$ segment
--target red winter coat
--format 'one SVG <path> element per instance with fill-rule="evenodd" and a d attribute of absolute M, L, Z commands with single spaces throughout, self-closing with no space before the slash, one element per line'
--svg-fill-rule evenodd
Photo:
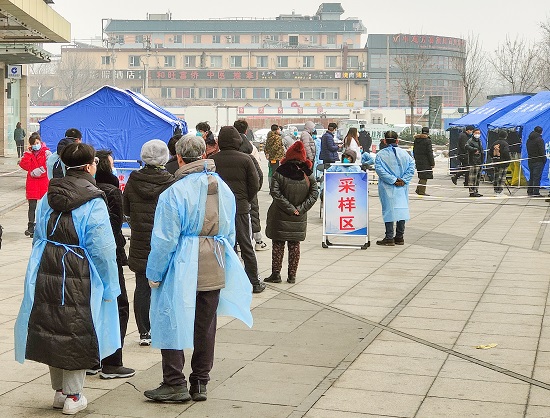
<path fill-rule="evenodd" d="M 46 170 L 46 161 L 47 157 L 50 153 L 49 149 L 42 142 L 42 146 L 40 150 L 36 151 L 29 150 L 25 151 L 19 163 L 20 167 L 28 172 L 26 182 L 26 198 L 29 200 L 38 200 L 42 198 L 47 191 L 49 183 L 49 181 Z M 31 176 L 31 174 L 35 168 L 43 167 L 43 172 L 36 177 Z"/>

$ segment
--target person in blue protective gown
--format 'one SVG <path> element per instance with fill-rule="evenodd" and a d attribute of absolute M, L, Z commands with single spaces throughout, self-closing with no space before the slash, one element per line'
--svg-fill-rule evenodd
<path fill-rule="evenodd" d="M 144 396 L 155 401 L 204 401 L 207 397 L 206 388 L 213 365 L 216 328 L 216 315 L 226 315 L 235 317 L 250 327 L 253 323 L 250 308 L 252 297 L 252 286 L 233 248 L 235 241 L 235 198 L 230 188 L 215 172 L 214 160 L 204 159 L 206 155 L 204 141 L 194 135 L 186 135 L 180 139 L 176 145 L 179 168 L 175 174 L 176 182 L 160 195 L 156 211 L 147 266 L 147 276 L 152 289 L 150 313 L 152 347 L 161 349 L 163 370 L 163 381 L 158 388 L 145 391 Z M 189 391 L 183 369 L 185 360 L 183 349 L 193 348 Z"/>
<path fill-rule="evenodd" d="M 357 155 L 355 151 L 350 149 L 346 149 L 342 154 L 341 159 L 341 164 L 333 164 L 325 171 L 330 172 L 361 172 L 361 166 L 357 165 L 348 165 L 356 163 Z"/>
<path fill-rule="evenodd" d="M 409 210 L 408 185 L 413 177 L 415 170 L 415 165 L 413 157 L 409 155 L 406 151 L 398 147 L 398 134 L 394 131 L 386 131 L 384 141 L 387 146 L 381 150 L 376 155 L 376 163 L 375 170 L 379 177 L 378 185 L 379 197 L 382 207 L 382 213 L 386 231 L 384 239 L 377 241 L 377 245 L 391 246 L 404 244 L 404 238 L 405 224 L 406 220 L 410 219 Z M 396 223 L 395 234 L 394 233 L 394 223 Z"/>
<path fill-rule="evenodd" d="M 26 359 L 48 364 L 52 387 L 55 391 L 53 406 L 67 414 L 73 414 L 87 407 L 87 401 L 82 392 L 86 371 L 117 350 L 121 344 L 118 311 L 116 299 L 120 292 L 116 255 L 116 246 L 103 193 L 97 186 L 94 178 L 97 162 L 93 147 L 80 143 L 71 143 L 62 150 L 60 157 L 66 168 L 66 177 L 50 180 L 47 193 L 38 203 L 33 245 L 25 279 L 24 297 L 15 326 L 15 358 L 22 363 Z"/>

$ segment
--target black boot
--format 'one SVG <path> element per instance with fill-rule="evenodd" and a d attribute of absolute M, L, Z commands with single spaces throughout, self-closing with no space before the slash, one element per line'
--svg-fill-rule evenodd
<path fill-rule="evenodd" d="M 294 275 L 289 274 L 287 279 L 287 283 L 292 284 L 294 284 L 296 281 L 296 276 Z"/>
<path fill-rule="evenodd" d="M 24 232 L 26 236 L 33 237 L 34 233 L 35 224 L 30 222 L 28 224 L 27 230 Z"/>
<path fill-rule="evenodd" d="M 281 283 L 282 281 L 281 277 L 280 272 L 273 272 L 270 276 L 264 279 L 264 282 L 273 283 Z"/>

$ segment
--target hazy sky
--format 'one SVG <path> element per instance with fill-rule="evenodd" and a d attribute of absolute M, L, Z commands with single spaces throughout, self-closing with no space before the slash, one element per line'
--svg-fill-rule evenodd
<path fill-rule="evenodd" d="M 466 36 L 469 31 L 479 32 L 485 50 L 493 51 L 508 34 L 512 37 L 519 35 L 529 40 L 540 38 L 540 22 L 550 18 L 550 2 L 546 0 L 525 0 L 519 3 L 504 2 L 500 0 L 463 0 L 459 1 L 431 0 L 370 0 L 341 0 L 345 12 L 342 18 L 359 17 L 367 29 L 368 33 L 408 33 L 442 35 L 454 37 Z M 188 1 L 162 0 L 87 0 L 55 0 L 53 8 L 72 24 L 72 39 L 84 39 L 101 35 L 101 18 L 126 19 L 145 19 L 147 13 L 172 13 L 172 19 L 202 19 L 236 17 L 259 17 L 272 18 L 281 14 L 290 14 L 294 9 L 297 14 L 314 15 L 322 1 L 318 0 L 261 0 L 247 1 L 207 0 L 201 3 Z"/>

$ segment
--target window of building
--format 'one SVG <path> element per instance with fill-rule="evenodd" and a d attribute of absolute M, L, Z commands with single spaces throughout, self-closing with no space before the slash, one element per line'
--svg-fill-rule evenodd
<path fill-rule="evenodd" d="M 182 42 L 182 35 L 180 34 L 175 34 L 173 37 L 173 43 L 177 44 L 181 44 Z"/>
<path fill-rule="evenodd" d="M 292 89 L 290 88 L 275 88 L 275 99 L 284 100 L 292 99 Z"/>
<path fill-rule="evenodd" d="M 196 44 L 200 44 L 202 41 L 202 36 L 200 35 L 193 35 L 193 43 Z"/>
<path fill-rule="evenodd" d="M 217 99 L 218 97 L 218 90 L 217 88 L 213 88 L 203 87 L 204 88 L 199 88 L 199 98 L 206 99 Z"/>
<path fill-rule="evenodd" d="M 288 68 L 288 56 L 278 56 L 277 59 L 277 67 L 282 68 Z"/>
<path fill-rule="evenodd" d="M 183 99 L 194 99 L 195 97 L 195 89 L 193 88 L 176 88 L 176 93 L 175 91 L 176 98 Z"/>
<path fill-rule="evenodd" d="M 172 88 L 166 87 L 162 87 L 161 90 L 161 97 L 164 98 L 172 98 Z"/>
<path fill-rule="evenodd" d="M 339 100 L 339 88 L 300 88 L 300 100 Z"/>
<path fill-rule="evenodd" d="M 115 43 L 122 44 L 124 44 L 125 43 L 124 36 L 125 35 L 115 35 Z"/>
<path fill-rule="evenodd" d="M 268 88 L 253 88 L 253 99 L 269 99 L 270 95 L 270 89 Z"/>
<path fill-rule="evenodd" d="M 136 93 L 137 93 L 141 94 L 142 90 L 142 87 L 140 86 L 131 86 L 130 89 L 132 91 Z"/>
<path fill-rule="evenodd" d="M 317 45 L 318 43 L 318 35 L 311 35 L 309 38 L 309 42 L 313 45 Z"/>
<path fill-rule="evenodd" d="M 259 68 L 268 68 L 268 56 L 256 56 L 256 67 Z"/>
<path fill-rule="evenodd" d="M 222 66 L 222 56 L 211 56 L 210 59 L 210 67 L 213 68 L 221 68 Z"/>
<path fill-rule="evenodd" d="M 240 35 L 228 35 L 227 37 L 226 35 L 227 43 L 231 43 L 238 44 L 240 43 Z"/>
<path fill-rule="evenodd" d="M 142 43 L 144 42 L 144 38 L 143 35 L 136 35 L 135 38 L 135 43 Z"/>
<path fill-rule="evenodd" d="M 251 44 L 259 44 L 260 42 L 260 36 L 258 35 L 252 35 L 251 38 Z"/>
<path fill-rule="evenodd" d="M 221 88 L 221 98 L 224 99 L 242 99 L 246 98 L 246 88 Z"/>
<path fill-rule="evenodd" d="M 289 46 L 293 47 L 297 47 L 299 43 L 298 39 L 298 35 L 289 35 Z"/>
<path fill-rule="evenodd" d="M 192 56 L 186 55 L 188 56 L 184 56 L 184 67 L 187 68 L 192 68 L 196 67 L 196 56 Z"/>
<path fill-rule="evenodd" d="M 347 68 L 350 69 L 358 69 L 359 67 L 359 57 L 357 56 L 348 56 L 347 59 Z"/>
<path fill-rule="evenodd" d="M 328 68 L 336 68 L 337 66 L 337 56 L 325 56 L 325 67 Z"/>
<path fill-rule="evenodd" d="M 314 56 L 304 56 L 303 59 L 303 68 L 314 68 Z"/>
<path fill-rule="evenodd" d="M 230 59 L 230 67 L 233 68 L 241 68 L 242 66 L 242 56 L 231 56 Z"/>
<path fill-rule="evenodd" d="M 165 56 L 164 59 L 164 67 L 175 67 L 175 56 L 171 55 L 172 56 Z"/>
<path fill-rule="evenodd" d="M 330 45 L 335 45 L 336 43 L 336 35 L 327 35 L 327 44 Z"/>
<path fill-rule="evenodd" d="M 140 56 L 138 55 L 130 55 L 129 58 L 129 67 L 138 67 L 141 65 L 140 60 Z"/>
<path fill-rule="evenodd" d="M 220 35 L 213 35 L 212 38 L 212 43 L 217 44 L 215 43 L 219 43 L 221 42 L 220 39 Z"/>
<path fill-rule="evenodd" d="M 111 57 L 109 56 L 102 56 L 101 59 L 101 64 L 104 65 L 110 65 L 111 63 Z"/>
<path fill-rule="evenodd" d="M 161 43 L 155 43 L 154 46 L 155 49 L 161 49 L 163 48 L 163 44 Z"/>

